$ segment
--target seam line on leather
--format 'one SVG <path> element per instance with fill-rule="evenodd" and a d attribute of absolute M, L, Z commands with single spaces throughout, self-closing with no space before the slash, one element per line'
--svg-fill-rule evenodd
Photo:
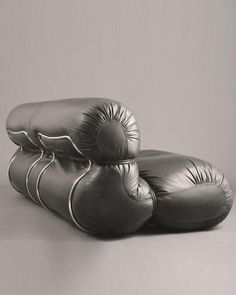
<path fill-rule="evenodd" d="M 81 155 L 85 157 L 73 141 L 70 136 L 66 135 L 56 136 L 48 136 L 42 133 L 38 132 L 38 138 L 41 144 L 47 149 L 47 147 L 44 143 L 42 139 L 42 138 L 51 139 L 55 139 L 53 140 L 60 139 L 64 139 L 64 138 L 68 139 L 71 143 L 74 149 Z"/>
<path fill-rule="evenodd" d="M 72 185 L 68 196 L 68 207 L 71 219 L 78 228 L 86 232 L 88 232 L 93 233 L 84 227 L 81 225 L 80 225 L 75 216 L 73 210 L 72 202 L 73 200 L 73 194 L 77 184 L 90 170 L 91 166 L 91 161 L 85 157 L 81 151 L 78 148 L 73 141 L 70 136 L 66 135 L 56 136 L 49 136 L 42 133 L 38 132 L 38 138 L 42 145 L 46 148 L 47 148 L 44 143 L 43 144 L 42 137 L 44 137 L 50 139 L 58 139 L 65 138 L 69 139 L 72 145 L 78 153 L 88 160 L 88 167 L 84 172 L 84 173 L 77 178 Z M 52 164 L 55 160 L 55 156 L 53 159 L 46 168 L 43 172 L 48 168 L 50 164 Z M 44 202 L 42 200 L 39 193 L 39 197 L 45 206 L 46 206 Z"/>
<path fill-rule="evenodd" d="M 38 201 L 35 200 L 30 191 L 29 186 L 29 177 L 30 173 L 32 170 L 36 165 L 42 158 L 44 154 L 43 148 L 42 150 L 41 148 L 41 153 L 39 157 L 39 158 L 36 159 L 30 166 L 26 174 L 26 188 L 29 195 L 32 200 L 37 204 L 39 204 Z"/>
<path fill-rule="evenodd" d="M 30 198 L 37 204 L 39 204 L 34 198 L 31 193 L 29 187 L 29 182 L 28 184 L 29 176 L 29 175 L 32 170 L 35 166 L 41 159 L 43 156 L 44 152 L 41 148 L 41 153 L 39 157 L 31 164 L 27 171 L 26 176 L 25 182 L 26 188 L 27 191 Z M 24 134 L 33 145 L 36 146 L 31 139 L 28 134 L 25 130 L 17 131 L 15 131 L 7 130 L 8 134 L 10 133 L 17 134 Z M 16 158 L 16 154 L 15 157 L 11 160 L 9 164 L 8 170 L 9 172 L 10 166 L 15 159 Z M 21 144 L 21 151 L 23 150 L 23 146 Z M 10 181 L 12 184 L 11 178 Z M 15 188 L 14 184 L 13 187 Z M 19 191 L 18 188 L 17 190 Z M 8 175 L 10 175 L 9 173 Z"/>
<path fill-rule="evenodd" d="M 85 228 L 81 225 L 79 224 L 74 215 L 72 206 L 73 194 L 76 186 L 81 179 L 90 171 L 91 167 L 91 161 L 84 156 L 83 154 L 77 147 L 73 141 L 68 135 L 56 136 L 55 137 L 44 135 L 46 134 L 40 133 L 38 131 L 38 138 L 42 145 L 46 148 L 47 148 L 40 138 L 43 137 L 43 136 L 50 139 L 67 138 L 69 139 L 73 146 L 76 150 L 78 152 L 86 159 L 87 159 L 89 164 L 88 167 L 81 176 L 76 179 L 73 184 L 70 190 L 68 198 L 68 205 L 70 216 L 75 225 L 80 229 L 86 232 L 92 233 L 92 231 L 90 231 Z M 33 201 L 38 204 L 38 203 L 32 196 L 30 192 L 27 187 L 28 187 L 28 181 L 27 179 L 31 170 L 43 156 L 44 152 L 42 148 L 41 150 L 41 154 L 39 158 L 31 164 L 27 172 L 26 177 L 26 183 L 27 181 L 26 187 L 29 194 Z M 28 134 L 25 130 L 15 132 L 15 131 L 6 130 L 8 131 L 6 132 L 16 133 L 21 133 L 25 134 L 28 139 L 36 146 L 32 141 Z M 51 164 L 55 161 L 55 157 L 53 157 L 53 161 L 50 161 L 49 165 L 46 165 L 46 169 L 44 166 L 40 174 L 40 178 L 43 173 L 49 166 Z M 51 211 L 45 204 L 39 194 L 38 196 L 37 194 L 40 204 L 45 208 L 46 208 Z M 10 166 L 15 159 L 16 155 L 10 160 L 8 171 L 9 171 Z M 24 146 L 20 146 L 21 150 Z M 14 184 L 13 187 L 15 188 Z M 19 191 L 18 188 L 17 191 Z M 10 181 L 12 184 L 11 180 Z M 36 189 L 37 191 L 37 186 Z"/>
<path fill-rule="evenodd" d="M 22 193 L 15 185 L 12 180 L 11 178 L 10 171 L 10 167 L 12 163 L 20 152 L 23 150 L 21 145 L 20 147 L 19 145 L 19 147 L 14 154 L 10 160 L 7 168 L 7 174 L 10 182 L 16 191 L 20 192 L 21 193 Z"/>
<path fill-rule="evenodd" d="M 25 134 L 28 139 L 32 144 L 38 148 L 39 148 L 32 140 L 29 136 L 27 132 L 24 130 L 16 131 L 12 131 L 8 129 L 7 128 L 7 132 L 10 138 L 12 139 L 12 136 L 8 133 L 17 134 Z"/>
<path fill-rule="evenodd" d="M 47 207 L 43 200 L 42 199 L 40 195 L 39 188 L 40 181 L 41 177 L 46 170 L 50 165 L 51 164 L 54 162 L 55 158 L 55 154 L 53 152 L 52 154 L 52 159 L 43 167 L 38 176 L 36 182 L 36 192 L 38 200 L 42 207 L 44 207 L 46 209 L 51 211 L 51 209 Z"/>

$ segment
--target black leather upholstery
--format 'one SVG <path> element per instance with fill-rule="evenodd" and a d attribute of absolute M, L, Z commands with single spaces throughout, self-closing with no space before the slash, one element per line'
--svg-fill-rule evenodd
<path fill-rule="evenodd" d="M 59 214 L 85 231 L 98 234 L 124 234 L 133 232 L 140 228 L 145 223 L 159 228 L 164 227 L 183 230 L 199 229 L 214 226 L 223 220 L 229 212 L 232 205 L 232 192 L 228 180 L 207 162 L 190 157 L 159 151 L 139 151 L 140 142 L 138 125 L 133 115 L 127 108 L 117 101 L 106 99 L 88 98 L 84 99 L 70 99 L 24 104 L 16 107 L 9 115 L 6 123 L 8 134 L 14 143 L 20 146 L 12 158 L 9 165 L 9 178 L 14 188 L 28 197 L 38 204 Z"/>
<path fill-rule="evenodd" d="M 106 99 L 92 99 L 70 99 L 20 105 L 9 114 L 7 121 L 7 128 L 10 138 L 22 148 L 14 156 L 14 158 L 9 167 L 9 176 L 14 187 L 37 203 L 60 214 L 67 219 L 72 221 L 82 229 L 93 233 L 112 234 L 122 234 L 135 231 L 145 223 L 152 215 L 154 194 L 148 184 L 139 177 L 138 167 L 134 158 L 138 152 L 140 143 L 137 123 L 130 111 L 118 102 Z"/>
<path fill-rule="evenodd" d="M 105 99 L 85 98 L 87 99 L 69 99 L 43 102 L 39 103 L 29 103 L 20 105 L 13 109 L 9 115 L 7 121 L 7 128 L 10 132 L 11 137 L 16 144 L 24 146 L 26 148 L 32 148 L 32 144 L 29 140 L 29 137 L 35 146 L 41 148 L 47 148 L 57 153 L 72 154 L 77 157 L 81 154 L 91 160 L 100 161 L 129 159 L 134 158 L 139 149 L 139 132 L 136 120 L 130 111 L 118 102 Z M 24 130 L 27 134 L 15 134 L 12 132 L 18 132 Z M 78 151 L 72 146 L 71 141 L 73 142 Z"/>
<path fill-rule="evenodd" d="M 229 182 L 224 175 L 217 171 L 208 162 L 195 158 L 163 151 L 148 150 L 140 152 L 137 158 L 137 162 L 140 170 L 140 176 L 147 181 L 154 191 L 157 198 L 157 202 L 158 206 L 155 207 L 152 218 L 149 220 L 149 224 L 156 226 L 182 230 L 202 229 L 214 226 L 221 222 L 228 214 L 232 206 L 232 190 Z"/>

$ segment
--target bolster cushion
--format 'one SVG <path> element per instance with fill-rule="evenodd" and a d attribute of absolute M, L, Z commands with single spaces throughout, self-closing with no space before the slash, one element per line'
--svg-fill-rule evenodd
<path fill-rule="evenodd" d="M 34 103 L 27 103 L 18 106 L 11 111 L 7 119 L 6 125 L 9 135 L 14 142 L 19 145 L 30 148 L 39 147 L 48 149 L 60 153 L 70 154 L 76 156 L 84 155 L 85 157 L 98 162 L 121 160 L 134 158 L 139 149 L 139 131 L 137 123 L 131 112 L 124 106 L 120 103 L 113 100 L 92 98 L 87 98 L 83 99 L 67 99 Z"/>
<path fill-rule="evenodd" d="M 87 99 L 71 99 L 23 104 L 12 110 L 7 119 L 7 129 L 10 139 L 20 147 L 11 159 L 8 172 L 10 180 L 14 188 L 42 206 L 56 213 L 73 222 L 76 226 L 85 231 L 96 234 L 124 234 L 132 232 L 141 227 L 152 215 L 155 195 L 145 180 L 140 178 L 137 164 L 134 159 L 139 150 L 140 139 L 137 123 L 131 112 L 121 103 L 108 99 L 85 98 Z"/>
<path fill-rule="evenodd" d="M 212 227 L 223 221 L 230 211 L 233 202 L 232 191 L 229 181 L 225 176 L 214 168 L 208 162 L 196 158 L 163 151 L 149 150 L 139 152 L 137 161 L 142 178 L 146 180 L 155 193 L 156 197 L 157 205 L 154 209 L 152 217 L 147 223 L 153 226 L 181 230 L 194 230 Z"/>

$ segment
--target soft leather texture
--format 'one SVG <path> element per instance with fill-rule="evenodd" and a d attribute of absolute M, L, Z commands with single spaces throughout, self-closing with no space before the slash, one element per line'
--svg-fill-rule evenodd
<path fill-rule="evenodd" d="M 150 150 L 139 152 L 140 141 L 138 125 L 132 113 L 122 104 L 114 100 L 102 98 L 86 98 L 82 99 L 69 99 L 23 104 L 13 109 L 8 116 L 6 126 L 9 137 L 19 147 L 10 162 L 8 172 L 11 183 L 15 189 L 43 207 L 60 215 L 73 223 L 82 230 L 95 234 L 109 235 L 133 233 L 145 224 L 158 229 L 163 228 L 182 230 L 192 230 L 206 228 L 214 226 L 223 220 L 228 214 L 232 205 L 232 190 L 227 179 L 207 162 L 191 157 L 166 152 Z"/>
<path fill-rule="evenodd" d="M 134 159 L 139 149 L 139 132 L 137 124 L 131 112 L 121 104 L 112 100 L 104 99 L 91 99 L 75 99 L 61 100 L 38 103 L 23 104 L 15 108 L 9 115 L 7 121 L 7 128 L 10 138 L 21 147 L 14 156 L 9 167 L 9 177 L 13 186 L 18 190 L 39 204 L 48 209 L 58 213 L 65 218 L 72 221 L 81 229 L 96 234 L 124 234 L 132 232 L 138 229 L 150 218 L 152 214 L 155 195 L 147 183 L 139 177 L 138 167 Z"/>
<path fill-rule="evenodd" d="M 152 217 L 149 221 L 150 225 L 158 227 L 165 227 L 170 229 L 185 230 L 202 229 L 214 226 L 221 222 L 228 214 L 232 206 L 232 190 L 229 182 L 226 177 L 215 169 L 207 162 L 196 158 L 163 151 L 151 150 L 140 151 L 136 160 L 138 164 L 140 172 L 140 176 L 145 179 L 154 191 L 157 199 L 157 205 L 154 209 Z"/>
<path fill-rule="evenodd" d="M 130 111 L 120 103 L 113 100 L 89 98 L 83 99 L 69 99 L 40 102 L 41 103 L 28 103 L 17 106 L 10 113 L 7 119 L 6 125 L 11 138 L 16 144 L 24 146 L 26 148 L 38 147 L 51 150 L 57 153 L 71 154 L 76 157 L 80 156 L 80 153 L 91 160 L 103 162 L 103 161 L 129 159 L 134 158 L 138 151 L 140 142 L 138 125 L 134 117 Z M 76 151 L 71 142 L 66 136 L 70 137 L 78 151 Z M 20 131 L 25 131 L 26 134 L 15 134 Z"/>

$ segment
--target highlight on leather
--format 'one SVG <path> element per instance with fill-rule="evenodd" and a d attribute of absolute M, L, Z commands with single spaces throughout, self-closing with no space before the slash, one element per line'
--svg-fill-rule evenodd
<path fill-rule="evenodd" d="M 43 207 L 58 213 L 65 218 L 73 222 L 76 226 L 85 231 L 98 234 L 123 234 L 135 231 L 140 227 L 152 216 L 153 204 L 155 196 L 147 183 L 139 177 L 139 173 L 134 157 L 138 152 L 140 143 L 138 126 L 131 112 L 121 104 L 112 100 L 90 98 L 92 99 L 73 99 L 24 104 L 17 107 L 9 114 L 7 121 L 7 132 L 12 141 L 21 147 L 21 151 L 11 161 L 9 167 L 9 179 L 15 188 Z M 85 205 L 89 201 L 91 205 Z M 102 183 L 102 188 L 98 186 Z M 78 193 L 82 190 L 83 194 Z"/>
<path fill-rule="evenodd" d="M 56 153 L 69 154 L 75 157 L 80 157 L 83 155 L 91 160 L 100 162 L 105 161 L 111 161 L 131 159 L 135 157 L 139 150 L 140 141 L 138 125 L 132 113 L 124 106 L 120 103 L 110 99 L 103 99 L 88 98 L 84 99 L 70 99 L 23 104 L 14 108 L 8 116 L 6 124 L 9 136 L 16 144 L 29 148 L 33 146 L 54 151 Z"/>
<path fill-rule="evenodd" d="M 78 129 L 78 136 L 79 140 L 78 145 L 81 151 L 91 159 L 98 161 L 114 161 L 114 163 L 118 160 L 130 159 L 135 157 L 139 149 L 140 142 L 138 125 L 133 115 L 129 110 L 119 103 L 110 101 L 106 104 L 102 103 L 93 107 L 86 113 L 84 113 L 85 118 Z"/>
<path fill-rule="evenodd" d="M 155 196 L 151 189 L 145 181 L 136 176 L 136 167 L 131 167 L 132 164 L 121 164 L 117 165 L 93 165 L 87 175 L 80 180 L 80 185 L 76 186 L 75 191 L 76 198 L 73 199 L 73 207 L 79 223 L 93 232 L 106 235 L 113 234 L 126 234 L 134 232 L 147 222 L 147 220 L 151 218 L 153 210 L 153 199 Z"/>
<path fill-rule="evenodd" d="M 140 152 L 137 158 L 137 162 L 140 170 L 141 177 L 144 178 L 154 191 L 156 195 L 158 206 L 154 209 L 152 217 L 149 221 L 149 225 L 160 227 L 165 227 L 170 229 L 185 230 L 202 229 L 212 227 L 223 221 L 229 213 L 231 209 L 233 201 L 232 189 L 228 180 L 225 176 L 214 168 L 208 162 L 195 158 L 162 151 L 148 150 Z"/>
<path fill-rule="evenodd" d="M 10 161 L 8 170 L 9 180 L 14 188 L 39 205 L 62 216 L 83 231 L 94 234 L 113 235 L 128 234 L 136 231 L 146 224 L 158 229 L 185 230 L 195 230 L 208 228 L 216 225 L 224 220 L 231 210 L 233 200 L 231 186 L 226 177 L 207 162 L 196 158 L 157 150 L 139 151 L 140 141 L 138 125 L 132 113 L 121 103 L 110 99 L 100 98 L 86 98 L 84 99 L 69 99 L 23 104 L 18 106 L 11 111 L 7 119 L 6 126 L 9 137 L 19 148 Z"/>

